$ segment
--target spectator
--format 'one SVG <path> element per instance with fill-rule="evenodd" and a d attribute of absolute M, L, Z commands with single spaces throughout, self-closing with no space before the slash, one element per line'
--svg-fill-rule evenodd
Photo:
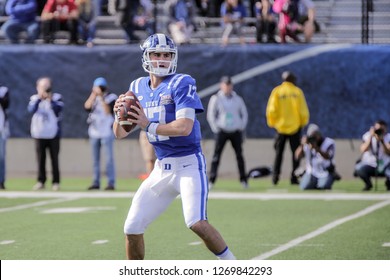
<path fill-rule="evenodd" d="M 288 36 L 296 42 L 300 42 L 300 40 L 296 34 L 298 27 L 296 20 L 298 11 L 297 4 L 295 0 L 275 0 L 273 5 L 273 9 L 276 14 L 278 14 L 278 27 L 280 39 L 280 43 L 287 43 L 286 37 Z"/>
<path fill-rule="evenodd" d="M 92 0 L 94 4 L 95 8 L 95 12 L 97 16 L 110 15 L 110 10 L 109 12 L 110 7 L 108 7 L 112 4 L 113 0 Z"/>
<path fill-rule="evenodd" d="M 202 17 L 206 17 L 210 15 L 210 0 L 196 0 L 196 4 L 198 12 L 198 14 Z"/>
<path fill-rule="evenodd" d="M 141 130 L 140 133 L 139 137 L 139 141 L 143 158 L 145 163 L 145 171 L 147 172 L 139 175 L 139 179 L 144 180 L 148 177 L 152 170 L 153 170 L 156 159 L 155 151 L 154 150 L 153 145 L 150 144 L 148 139 L 147 136 L 146 132 Z"/>
<path fill-rule="evenodd" d="M 18 44 L 20 39 L 20 34 L 25 31 L 27 35 L 25 43 L 30 44 L 34 44 L 35 40 L 39 37 L 39 23 L 36 18 L 37 6 L 36 0 L 8 0 L 6 4 L 6 12 L 9 17 L 7 21 L 2 25 L 2 29 L 5 35 L 10 41 L 13 44 Z"/>
<path fill-rule="evenodd" d="M 0 0 L 0 16 L 6 16 L 5 8 L 7 0 Z"/>
<path fill-rule="evenodd" d="M 95 38 L 97 17 L 99 13 L 97 9 L 98 7 L 95 3 L 91 2 L 97 0 L 77 0 L 78 14 L 78 28 L 80 38 L 85 44 L 86 42 L 87 47 L 92 47 L 94 38 Z"/>
<path fill-rule="evenodd" d="M 34 185 L 33 190 L 41 190 L 45 188 L 46 176 L 46 150 L 48 149 L 50 153 L 53 179 L 52 180 L 52 189 L 56 191 L 60 189 L 60 180 L 59 157 L 60 148 L 61 126 L 61 113 L 64 105 L 63 103 L 61 94 L 52 92 L 52 83 L 50 78 L 46 77 L 42 77 L 37 80 L 36 87 L 37 93 L 31 96 L 28 106 L 28 111 L 33 114 L 31 122 L 31 136 L 35 141 L 35 145 L 38 167 L 38 174 L 37 183 Z"/>
<path fill-rule="evenodd" d="M 279 20 L 278 25 L 280 38 L 282 43 L 286 43 L 286 36 L 291 37 L 295 42 L 300 42 L 300 40 L 297 36 L 298 33 L 303 33 L 305 38 L 305 42 L 308 43 L 311 41 L 314 32 L 319 32 L 320 30 L 319 24 L 315 20 L 315 4 L 310 0 L 275 0 L 273 7 L 274 11 L 279 14 Z"/>
<path fill-rule="evenodd" d="M 314 2 L 311 0 L 298 0 L 298 17 L 297 22 L 299 25 L 298 32 L 302 32 L 304 35 L 305 41 L 306 43 L 310 43 L 314 34 L 315 33 L 320 32 L 320 27 L 318 23 L 315 19 L 316 15 L 316 10 Z"/>
<path fill-rule="evenodd" d="M 371 128 L 365 133 L 364 133 L 362 138 L 363 142 L 360 147 L 360 150 L 362 154 L 355 167 L 355 174 L 362 179 L 365 184 L 363 191 L 368 191 L 372 189 L 371 177 L 383 176 L 387 177 L 385 183 L 388 191 L 390 191 L 390 134 L 387 130 L 387 123 L 383 120 L 377 120 Z"/>
<path fill-rule="evenodd" d="M 230 141 L 235 152 L 241 183 L 244 188 L 248 188 L 247 180 L 247 176 L 245 168 L 245 161 L 242 152 L 242 145 L 244 138 L 248 117 L 247 109 L 242 97 L 237 94 L 233 89 L 233 84 L 231 78 L 228 76 L 222 76 L 220 84 L 220 90 L 214 95 L 210 99 L 207 111 L 207 120 L 213 132 L 216 136 L 216 140 L 209 178 L 210 187 L 214 184 L 217 178 L 217 174 L 221 156 L 225 145 L 227 141 Z"/>
<path fill-rule="evenodd" d="M 77 6 L 73 0 L 48 0 L 42 12 L 41 19 L 43 38 L 46 44 L 50 43 L 54 43 L 55 33 L 60 30 L 69 31 L 70 33 L 70 44 L 78 44 L 78 10 Z"/>
<path fill-rule="evenodd" d="M 154 7 L 150 0 L 116 0 L 115 6 L 116 14 L 116 24 L 124 29 L 127 36 L 128 43 L 138 43 L 141 39 L 135 34 L 135 30 L 145 30 L 149 36 L 155 32 L 154 27 L 153 9 Z"/>
<path fill-rule="evenodd" d="M 89 124 L 88 133 L 92 150 L 93 160 L 93 180 L 92 184 L 87 190 L 100 190 L 100 176 L 101 174 L 100 169 L 101 149 L 103 148 L 105 152 L 107 181 L 108 180 L 105 190 L 115 190 L 115 167 L 113 143 L 114 141 L 114 135 L 112 130 L 112 126 L 114 121 L 113 107 L 117 98 L 117 95 L 108 91 L 107 81 L 102 77 L 100 77 L 95 79 L 90 95 L 84 104 L 84 108 L 89 112 L 88 123 Z"/>
<path fill-rule="evenodd" d="M 221 13 L 220 15 L 221 10 L 221 6 L 224 1 L 225 3 L 225 0 L 209 0 L 208 2 L 209 16 L 212 17 L 221 17 Z"/>
<path fill-rule="evenodd" d="M 170 19 L 168 24 L 168 28 L 171 35 L 176 44 L 189 44 L 192 34 L 195 29 L 195 24 L 192 18 L 196 15 L 195 7 L 195 3 L 191 0 L 167 0 L 166 5 Z"/>
<path fill-rule="evenodd" d="M 245 40 L 243 32 L 244 19 L 247 15 L 245 6 L 243 5 L 241 0 L 226 0 L 221 6 L 220 14 L 223 19 L 223 24 L 222 45 L 225 46 L 229 43 L 229 38 L 233 32 L 238 36 L 241 44 L 245 44 Z"/>
<path fill-rule="evenodd" d="M 305 156 L 305 161 L 306 165 L 305 172 L 300 183 L 300 187 L 302 190 L 317 189 L 331 189 L 334 181 L 340 179 L 340 176 L 336 173 L 334 164 L 335 148 L 335 141 L 328 137 L 324 137 L 316 124 L 310 124 L 308 127 L 306 136 L 303 136 L 301 140 L 301 145 L 295 150 L 295 156 L 298 160 Z"/>
<path fill-rule="evenodd" d="M 10 104 L 9 89 L 6 87 L 0 84 L 0 190 L 5 190 L 6 170 L 6 142 L 9 135 L 9 125 L 7 115 L 7 110 Z"/>
<path fill-rule="evenodd" d="M 37 2 L 37 14 L 39 17 L 42 13 L 44 7 L 47 2 L 47 0 L 36 0 Z"/>
<path fill-rule="evenodd" d="M 303 91 L 298 87 L 296 85 L 296 77 L 292 72 L 286 71 L 282 75 L 282 84 L 274 88 L 270 95 L 266 109 L 266 113 L 267 125 L 276 130 L 276 136 L 274 146 L 276 152 L 273 169 L 273 176 L 272 181 L 274 185 L 278 184 L 282 163 L 285 145 L 287 140 L 289 141 L 292 154 L 292 168 L 290 180 L 291 184 L 299 184 L 298 178 L 296 177 L 295 172 L 299 165 L 299 160 L 296 159 L 294 155 L 295 151 L 300 144 L 301 138 L 301 129 L 309 122 L 309 112 Z"/>
<path fill-rule="evenodd" d="M 269 0 L 263 0 L 255 2 L 255 8 L 254 6 L 256 21 L 256 38 L 258 43 L 266 42 L 267 43 L 276 43 L 275 37 L 276 21 L 276 16 L 273 11 L 272 6 Z M 265 36 L 267 38 L 262 38 Z"/>

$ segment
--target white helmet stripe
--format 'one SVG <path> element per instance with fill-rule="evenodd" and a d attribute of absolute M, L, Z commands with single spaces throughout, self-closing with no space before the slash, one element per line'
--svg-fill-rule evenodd
<path fill-rule="evenodd" d="M 165 76 L 173 74 L 176 72 L 178 56 L 177 58 L 177 47 L 172 39 L 165 35 L 166 34 L 158 33 L 150 36 L 145 40 L 141 47 L 143 52 L 142 57 L 142 65 L 145 71 L 152 74 L 159 76 Z M 152 53 L 170 53 L 171 57 L 170 61 L 167 59 L 160 60 L 156 60 L 152 61 L 150 55 Z"/>
<path fill-rule="evenodd" d="M 160 33 L 156 34 L 158 38 L 159 45 L 167 45 L 166 38 L 167 37 L 163 34 Z"/>

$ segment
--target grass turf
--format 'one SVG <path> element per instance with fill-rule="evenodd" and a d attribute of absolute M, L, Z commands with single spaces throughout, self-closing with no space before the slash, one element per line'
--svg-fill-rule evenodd
<path fill-rule="evenodd" d="M 55 198 L 0 198 L 0 260 L 5 259 L 97 259 L 120 260 L 125 258 L 123 232 L 122 228 L 131 200 L 126 198 L 79 198 L 72 200 L 34 206 L 24 209 L 9 211 L 1 211 L 16 206 L 39 202 L 52 202 Z M 325 200 L 319 194 L 318 200 L 257 200 L 253 199 L 245 200 L 210 199 L 208 210 L 210 222 L 221 232 L 232 250 L 239 259 L 250 259 L 269 251 L 298 237 L 311 232 L 333 221 L 355 213 L 379 202 L 370 200 Z M 339 260 L 358 259 L 370 260 L 375 259 L 390 260 L 390 248 L 382 245 L 390 242 L 388 216 L 390 205 L 374 212 L 343 224 L 301 244 L 271 257 L 271 259 L 298 260 L 335 259 Z M 175 200 L 168 210 L 151 225 L 145 234 L 146 248 L 146 259 L 159 260 L 216 259 L 200 241 L 198 237 L 186 228 L 182 217 L 180 200 Z M 212 192 L 224 191 L 253 193 L 266 192 L 299 193 L 299 188 L 282 181 L 278 187 L 272 187 L 268 179 L 252 180 L 250 189 L 243 191 L 235 180 L 219 180 Z M 90 180 L 83 178 L 63 179 L 62 191 L 84 191 Z M 7 183 L 7 190 L 30 190 L 35 180 L 25 179 L 10 179 Z M 333 193 L 351 193 L 358 190 L 358 181 L 345 182 L 341 181 L 335 186 Z M 124 179 L 118 181 L 118 191 L 135 191 L 140 183 L 138 179 Z M 46 213 L 60 208 L 65 209 L 87 209 L 79 213 Z M 382 185 L 376 193 L 384 193 L 386 189 Z"/>

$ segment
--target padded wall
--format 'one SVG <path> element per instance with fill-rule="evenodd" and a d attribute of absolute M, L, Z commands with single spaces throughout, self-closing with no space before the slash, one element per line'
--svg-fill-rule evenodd
<path fill-rule="evenodd" d="M 265 110 L 268 97 L 272 89 L 281 82 L 281 73 L 287 69 L 295 72 L 298 77 L 298 84 L 305 93 L 311 115 L 311 121 L 317 123 L 326 135 L 336 138 L 359 138 L 376 119 L 381 118 L 390 123 L 390 95 L 389 91 L 390 73 L 390 46 L 336 46 L 332 49 L 310 54 L 311 50 L 322 47 L 314 45 L 257 45 L 220 47 L 207 45 L 179 47 L 179 71 L 192 75 L 197 81 L 198 92 L 202 93 L 205 110 L 209 99 L 209 87 L 216 87 L 220 76 L 228 74 L 236 78 L 235 90 L 242 95 L 248 107 L 250 119 L 247 131 L 247 138 L 266 138 L 273 137 L 274 131 L 266 126 Z M 27 110 L 27 106 L 30 96 L 35 93 L 35 80 L 42 76 L 50 76 L 53 80 L 53 90 L 63 94 L 65 105 L 63 117 L 63 136 L 70 138 L 87 138 L 87 114 L 83 108 L 84 101 L 89 95 L 93 80 L 99 76 L 103 76 L 108 80 L 111 91 L 119 94 L 125 92 L 133 79 L 146 74 L 141 67 L 141 54 L 138 46 L 97 46 L 91 49 L 75 46 L 23 46 L 2 45 L 0 49 L 0 83 L 9 87 L 11 91 L 11 106 L 9 112 L 12 137 L 29 137 L 29 126 L 31 117 Z M 199 116 L 205 138 L 211 138 L 212 134 L 206 120 L 205 113 Z"/>

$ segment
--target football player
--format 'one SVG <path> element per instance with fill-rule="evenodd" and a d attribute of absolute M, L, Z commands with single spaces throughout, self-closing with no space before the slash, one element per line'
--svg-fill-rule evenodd
<path fill-rule="evenodd" d="M 155 34 L 148 37 L 141 46 L 142 52 L 142 66 L 149 76 L 138 78 L 131 83 L 129 90 L 135 93 L 139 101 L 139 108 L 132 106 L 136 113 L 130 113 L 134 123 L 147 132 L 148 140 L 154 147 L 157 158 L 154 168 L 149 176 L 141 185 L 134 197 L 124 227 L 126 238 L 126 251 L 128 259 L 144 259 L 145 249 L 143 236 L 148 225 L 164 212 L 177 196 L 181 195 L 183 213 L 186 225 L 202 239 L 209 250 L 215 254 L 219 259 L 235 259 L 219 232 L 208 222 L 207 213 L 208 180 L 206 173 L 206 162 L 201 147 L 201 136 L 200 125 L 195 115 L 204 111 L 202 104 L 197 94 L 195 81 L 191 76 L 184 74 L 176 74 L 178 55 L 177 48 L 172 39 L 163 34 Z M 113 127 L 114 133 L 117 138 L 123 138 L 129 134 L 116 121 Z M 119 108 L 125 96 L 120 95 L 114 108 Z"/>

